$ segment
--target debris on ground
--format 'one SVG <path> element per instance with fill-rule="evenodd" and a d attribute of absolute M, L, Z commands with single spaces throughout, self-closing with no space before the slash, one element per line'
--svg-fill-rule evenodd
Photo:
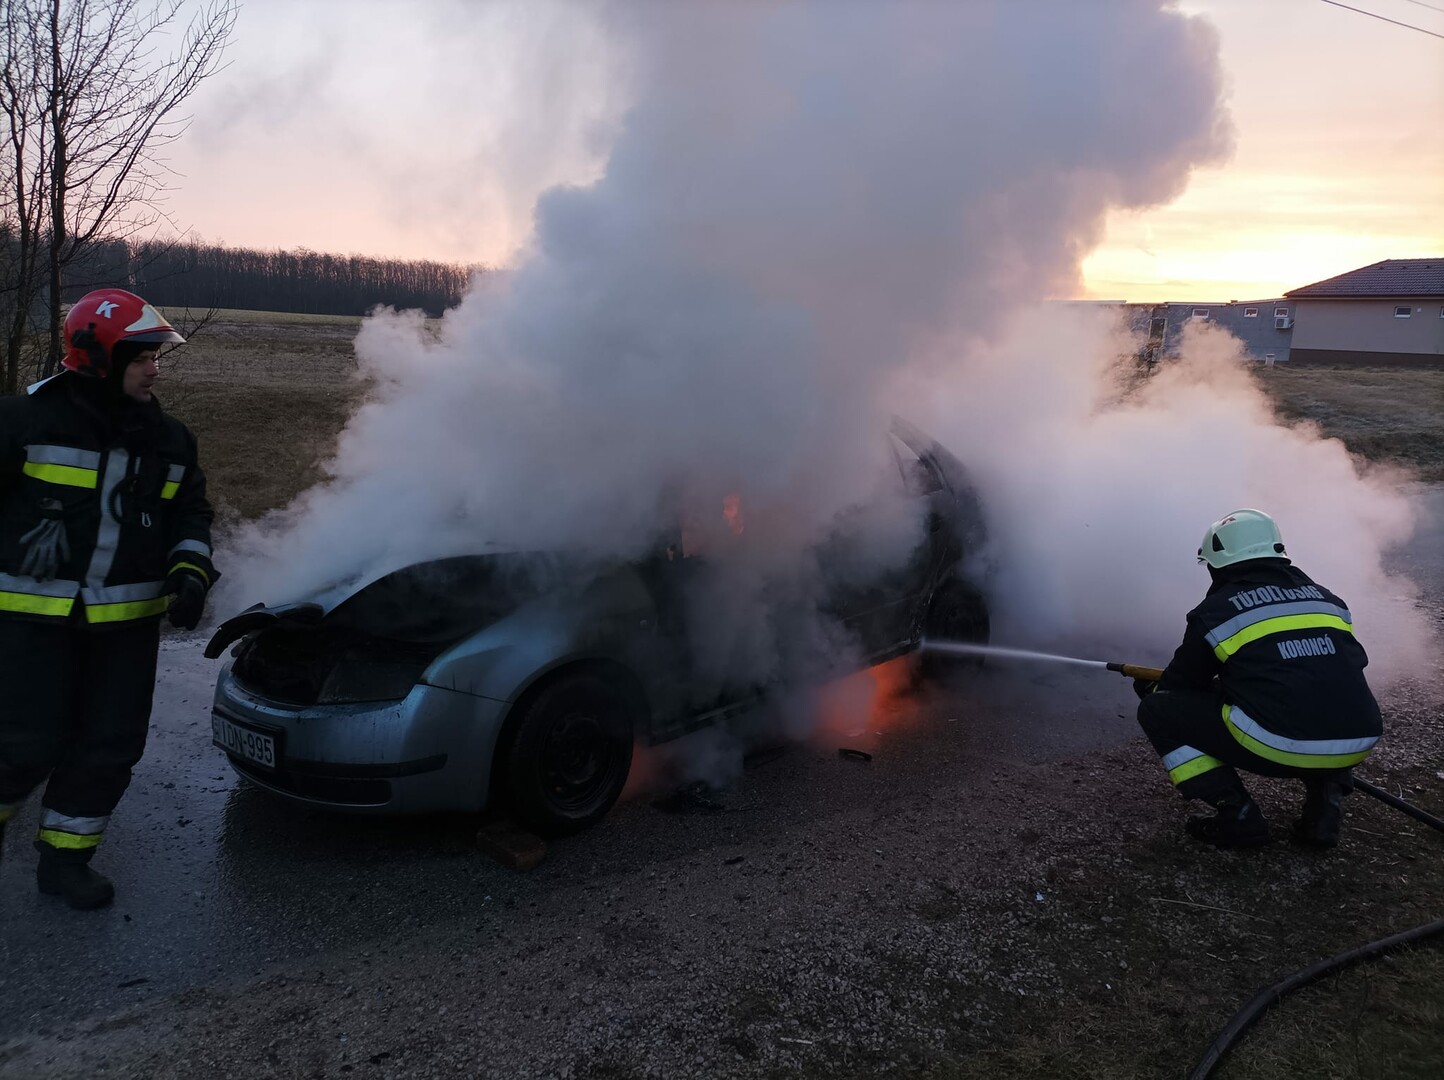
<path fill-rule="evenodd" d="M 510 869 L 523 872 L 532 870 L 544 860 L 547 854 L 547 848 L 544 840 L 507 820 L 499 819 L 482 824 L 476 835 L 476 841 L 479 849 Z"/>
<path fill-rule="evenodd" d="M 727 807 L 721 796 L 721 792 L 704 781 L 695 781 L 678 787 L 652 802 L 653 807 L 668 813 L 682 814 L 687 813 L 717 813 L 725 811 Z"/>

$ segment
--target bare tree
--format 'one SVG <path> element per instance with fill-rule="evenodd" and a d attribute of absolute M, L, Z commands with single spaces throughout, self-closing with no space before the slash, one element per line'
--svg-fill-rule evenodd
<path fill-rule="evenodd" d="M 237 17 L 237 0 L 211 0 L 183 29 L 179 24 L 185 0 L 0 0 L 6 17 L 0 103 L 10 127 L 0 178 L 7 182 L 0 213 L 7 251 L 0 264 L 6 276 L 0 287 L 6 336 L 5 391 L 14 393 L 28 339 L 44 343 L 38 374 L 52 374 L 61 353 L 61 315 L 69 271 L 97 242 L 139 242 L 163 224 L 175 231 L 161 204 L 168 173 L 161 154 L 167 145 L 182 135 L 190 119 L 178 111 L 203 80 L 216 71 Z M 173 55 L 157 59 L 157 48 L 169 40 L 177 43 Z"/>
<path fill-rule="evenodd" d="M 37 303 L 44 278 L 40 244 L 47 207 L 46 191 L 50 169 L 44 94 L 44 56 L 38 32 L 39 25 L 30 12 L 11 0 L 1 0 L 5 14 L 3 67 L 0 71 L 0 102 L 7 122 L 5 155 L 0 156 L 0 178 L 5 184 L 0 201 L 0 273 L 0 306 L 5 332 L 4 391 L 15 393 L 19 366 L 27 345 L 34 345 L 40 321 Z"/>

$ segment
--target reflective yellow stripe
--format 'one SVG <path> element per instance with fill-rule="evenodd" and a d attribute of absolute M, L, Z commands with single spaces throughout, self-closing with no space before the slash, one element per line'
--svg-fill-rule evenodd
<path fill-rule="evenodd" d="M 1226 713 L 1224 719 L 1225 725 L 1236 740 L 1246 749 L 1262 758 L 1282 764 L 1305 768 L 1336 769 L 1352 767 L 1369 757 L 1370 750 L 1343 754 L 1309 754 L 1278 750 L 1242 731 Z"/>
<path fill-rule="evenodd" d="M 186 466 L 178 464 L 173 464 L 168 467 L 166 481 L 162 488 L 161 499 L 166 500 L 174 498 L 185 475 Z"/>
<path fill-rule="evenodd" d="M 1337 629 L 1352 634 L 1352 625 L 1336 615 L 1306 614 L 1264 620 L 1253 624 L 1220 642 L 1213 650 L 1219 661 L 1226 661 L 1244 646 L 1258 639 L 1272 634 L 1307 629 Z"/>
<path fill-rule="evenodd" d="M 10 806 L 0 807 L 0 824 L 2 824 L 17 813 L 19 809 L 18 805 L 12 805 Z"/>
<path fill-rule="evenodd" d="M 69 615 L 74 605 L 74 598 L 45 596 L 22 593 L 0 591 L 0 611 L 7 611 L 48 616 L 65 617 Z"/>
<path fill-rule="evenodd" d="M 96 847 L 100 844 L 103 833 L 81 835 L 48 829 L 42 829 L 38 831 L 37 839 L 57 849 L 82 850 Z"/>
<path fill-rule="evenodd" d="M 187 562 L 179 562 L 172 566 L 170 573 L 174 573 L 180 570 L 184 569 L 193 571 L 201 576 L 208 586 L 211 584 L 211 578 L 204 569 L 195 564 Z"/>
<path fill-rule="evenodd" d="M 1172 783 L 1177 785 L 1197 775 L 1222 766 L 1224 762 L 1207 755 L 1202 755 L 1186 762 L 1169 771 L 1169 776 Z"/>
<path fill-rule="evenodd" d="M 46 482 L 61 485 L 92 489 L 96 488 L 98 481 L 98 474 L 96 470 L 73 466 L 32 462 L 27 461 L 23 467 L 24 474 Z"/>
<path fill-rule="evenodd" d="M 87 621 L 91 623 L 107 623 L 134 620 L 164 613 L 169 603 L 167 595 L 158 598 L 131 602 L 86 606 Z"/>

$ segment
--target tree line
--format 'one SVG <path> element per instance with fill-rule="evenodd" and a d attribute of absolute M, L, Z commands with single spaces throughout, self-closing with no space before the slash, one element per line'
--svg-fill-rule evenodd
<path fill-rule="evenodd" d="M 86 266 L 74 268 L 64 298 L 71 302 L 90 288 L 111 285 L 129 289 L 159 307 L 224 308 L 362 316 L 378 305 L 422 310 L 435 317 L 458 302 L 479 267 L 422 260 L 402 260 L 323 253 L 306 250 L 263 250 L 187 242 L 110 243 L 94 244 Z"/>
<path fill-rule="evenodd" d="M 486 272 L 482 267 L 423 260 L 402 260 L 298 250 L 263 250 L 184 241 L 128 241 L 95 239 L 74 255 L 68 263 L 60 293 L 62 308 L 95 288 L 120 287 L 136 293 L 163 310 L 186 309 L 203 312 L 218 308 L 361 316 L 380 305 L 424 311 L 434 317 L 458 303 L 475 274 Z M 44 332 L 30 337 L 38 348 L 29 363 L 16 363 L 9 372 L 16 383 L 4 388 L 11 393 L 26 381 L 47 374 Z M 17 257 L 17 239 L 9 223 L 0 220 L 0 265 Z M 48 293 L 41 289 L 26 324 L 39 328 L 48 322 Z M 16 294 L 0 292 L 0 311 L 9 308 Z M 5 310 L 5 318 L 15 321 L 13 312 Z"/>

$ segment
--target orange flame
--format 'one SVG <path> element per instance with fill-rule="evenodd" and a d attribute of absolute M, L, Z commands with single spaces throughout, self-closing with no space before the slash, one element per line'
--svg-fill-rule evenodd
<path fill-rule="evenodd" d="M 657 748 L 639 742 L 634 744 L 632 761 L 624 788 L 619 800 L 623 802 L 644 797 L 653 792 L 660 784 L 664 771 L 660 753 Z"/>
<path fill-rule="evenodd" d="M 912 692 L 915 682 L 911 657 L 900 657 L 836 680 L 818 689 L 812 740 L 830 751 L 839 746 L 870 752 L 878 750 L 882 736 L 906 728 L 917 715 L 918 707 Z M 644 799 L 677 782 L 677 761 L 669 757 L 669 747 L 650 747 L 638 742 L 634 747 L 631 769 L 620 800 Z"/>
<path fill-rule="evenodd" d="M 742 508 L 741 494 L 733 492 L 725 496 L 723 500 L 723 517 L 735 536 L 739 536 L 743 533 L 745 526 Z"/>
<path fill-rule="evenodd" d="M 830 741 L 844 739 L 851 748 L 870 750 L 875 746 L 878 736 L 907 726 L 916 714 L 916 705 L 911 695 L 915 679 L 911 657 L 903 656 L 834 681 L 819 691 L 816 737 Z"/>

